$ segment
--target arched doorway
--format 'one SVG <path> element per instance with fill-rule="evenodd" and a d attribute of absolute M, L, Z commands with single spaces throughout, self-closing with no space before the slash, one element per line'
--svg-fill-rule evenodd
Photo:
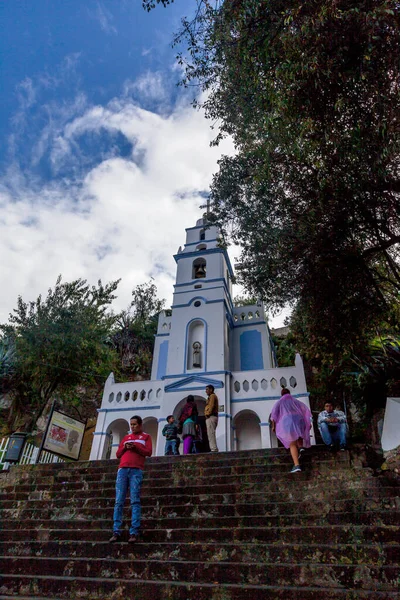
<path fill-rule="evenodd" d="M 202 441 L 198 446 L 200 452 L 209 452 L 210 450 L 208 440 L 206 427 L 204 413 L 206 402 L 205 398 L 197 395 L 193 394 L 198 411 L 198 423 L 201 429 Z M 173 412 L 174 417 L 176 421 L 178 420 L 182 410 L 187 400 L 187 395 L 176 406 Z"/>
<path fill-rule="evenodd" d="M 151 436 L 152 441 L 153 455 L 155 455 L 156 451 L 157 440 L 158 432 L 158 422 L 156 418 L 154 417 L 148 417 L 143 420 L 143 431 L 147 433 Z"/>
<path fill-rule="evenodd" d="M 261 438 L 260 419 L 256 413 L 250 410 L 245 409 L 236 415 L 234 419 L 234 423 L 236 438 L 236 446 L 237 450 L 243 450 L 258 449 L 262 447 Z"/>
<path fill-rule="evenodd" d="M 109 434 L 109 443 L 105 445 L 103 453 L 103 458 L 116 458 L 116 452 L 121 441 L 130 431 L 129 423 L 124 419 L 117 419 L 110 424 L 107 429 L 107 434 Z"/>

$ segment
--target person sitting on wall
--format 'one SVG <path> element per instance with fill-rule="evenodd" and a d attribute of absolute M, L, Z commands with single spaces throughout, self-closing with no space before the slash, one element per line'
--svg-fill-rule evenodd
<path fill-rule="evenodd" d="M 337 445 L 343 452 L 346 448 L 347 419 L 343 411 L 338 410 L 334 410 L 334 405 L 330 402 L 326 402 L 324 408 L 325 409 L 318 414 L 318 427 L 322 438 L 325 444 L 334 450 Z"/>
<path fill-rule="evenodd" d="M 163 428 L 162 435 L 166 437 L 165 449 L 164 454 L 167 455 L 171 454 L 175 455 L 179 455 L 178 448 L 178 444 L 179 440 L 178 435 L 178 427 L 172 414 L 167 417 L 167 424 Z"/>

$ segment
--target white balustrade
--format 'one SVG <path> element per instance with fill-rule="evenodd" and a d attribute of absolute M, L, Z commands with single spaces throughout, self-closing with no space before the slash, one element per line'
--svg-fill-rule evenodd
<path fill-rule="evenodd" d="M 281 368 L 264 370 L 240 372 L 232 372 L 232 398 L 280 396 L 280 391 L 282 387 L 287 388 L 294 394 L 299 383 L 299 376 L 296 366 Z"/>

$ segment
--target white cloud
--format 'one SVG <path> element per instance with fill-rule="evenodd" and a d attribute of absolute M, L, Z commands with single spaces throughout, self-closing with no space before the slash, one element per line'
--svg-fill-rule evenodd
<path fill-rule="evenodd" d="M 116 27 L 112 24 L 114 19 L 111 13 L 101 2 L 97 2 L 95 11 L 92 13 L 90 13 L 90 16 L 99 22 L 101 28 L 105 33 L 110 34 L 118 34 Z"/>
<path fill-rule="evenodd" d="M 124 82 L 124 95 L 127 96 L 136 95 L 140 96 L 142 100 L 153 100 L 157 102 L 163 102 L 167 100 L 167 95 L 163 74 L 159 72 L 153 72 L 147 71 L 134 81 L 128 80 Z"/>
<path fill-rule="evenodd" d="M 200 205 L 204 203 L 201 193 L 208 189 L 220 155 L 233 152 L 233 144 L 226 139 L 219 149 L 208 146 L 214 135 L 202 113 L 180 103 L 166 116 L 143 109 L 124 94 L 103 106 L 88 106 L 86 98 L 78 95 L 74 102 L 53 108 L 48 123 L 43 129 L 36 146 L 36 153 L 42 157 L 47 149 L 56 172 L 71 160 L 72 154 L 80 151 L 80 136 L 89 132 L 99 135 L 104 131 L 121 133 L 132 145 L 132 155 L 108 157 L 86 171 L 82 168 L 76 172 L 73 180 L 61 178 L 43 184 L 32 172 L 23 172 L 14 165 L 0 183 L 0 279 L 2 290 L 0 301 L 0 322 L 4 322 L 15 305 L 17 296 L 32 300 L 52 286 L 60 272 L 66 281 L 81 277 L 93 283 L 102 278 L 104 282 L 121 278 L 115 310 L 123 309 L 130 303 L 132 288 L 154 276 L 161 297 L 171 303 L 176 266 L 172 256 L 185 241 L 185 228 L 192 226 L 201 215 Z M 148 92 L 139 79 L 136 89 Z M 240 252 L 237 248 L 231 248 L 231 259 Z M 160 84 L 155 76 L 153 90 Z M 27 85 L 27 96 L 34 99 Z"/>
<path fill-rule="evenodd" d="M 105 282 L 122 277 L 115 309 L 129 305 L 132 287 L 155 276 L 160 295 L 170 302 L 175 274 L 173 255 L 185 241 L 185 227 L 192 226 L 201 215 L 199 207 L 203 200 L 199 193 L 207 189 L 222 149 L 209 148 L 212 133 L 202 114 L 189 107 L 179 107 L 168 116 L 161 116 L 143 109 L 121 96 L 105 106 L 85 107 L 85 103 L 77 101 L 41 133 L 37 153 L 43 154 L 45 145 L 51 145 L 52 160 L 60 166 L 70 159 L 71 147 L 79 144 L 79 136 L 88 131 L 97 132 L 104 130 L 121 132 L 134 146 L 132 156 L 107 158 L 83 174 L 80 180 L 72 182 L 62 179 L 42 184 L 15 168 L 2 180 L 0 231 L 0 280 L 2 284 L 0 303 L 0 321 L 4 322 L 16 303 L 17 294 L 30 301 L 53 285 L 60 272 L 66 281 L 82 276 L 92 282 L 100 278 Z M 224 150 L 230 152 L 232 147 L 226 141 Z M 73 117 L 79 106 L 81 111 L 80 117 Z"/>

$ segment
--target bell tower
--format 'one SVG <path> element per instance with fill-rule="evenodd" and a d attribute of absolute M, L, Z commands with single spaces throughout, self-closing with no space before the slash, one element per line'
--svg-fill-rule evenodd
<path fill-rule="evenodd" d="M 172 312 L 168 324 L 168 329 L 164 331 L 164 339 L 156 338 L 156 347 L 164 344 L 166 351 L 164 369 L 158 369 L 158 374 L 165 377 L 192 374 L 203 374 L 228 370 L 230 365 L 229 344 L 230 326 L 233 308 L 231 294 L 233 271 L 227 252 L 221 245 L 218 228 L 214 226 L 208 226 L 204 219 L 199 219 L 195 226 L 186 229 L 186 244 L 180 248 L 174 257 L 177 264 L 176 282 L 174 288 Z M 152 377 L 156 378 L 157 372 L 155 363 L 159 361 L 153 363 Z"/>

